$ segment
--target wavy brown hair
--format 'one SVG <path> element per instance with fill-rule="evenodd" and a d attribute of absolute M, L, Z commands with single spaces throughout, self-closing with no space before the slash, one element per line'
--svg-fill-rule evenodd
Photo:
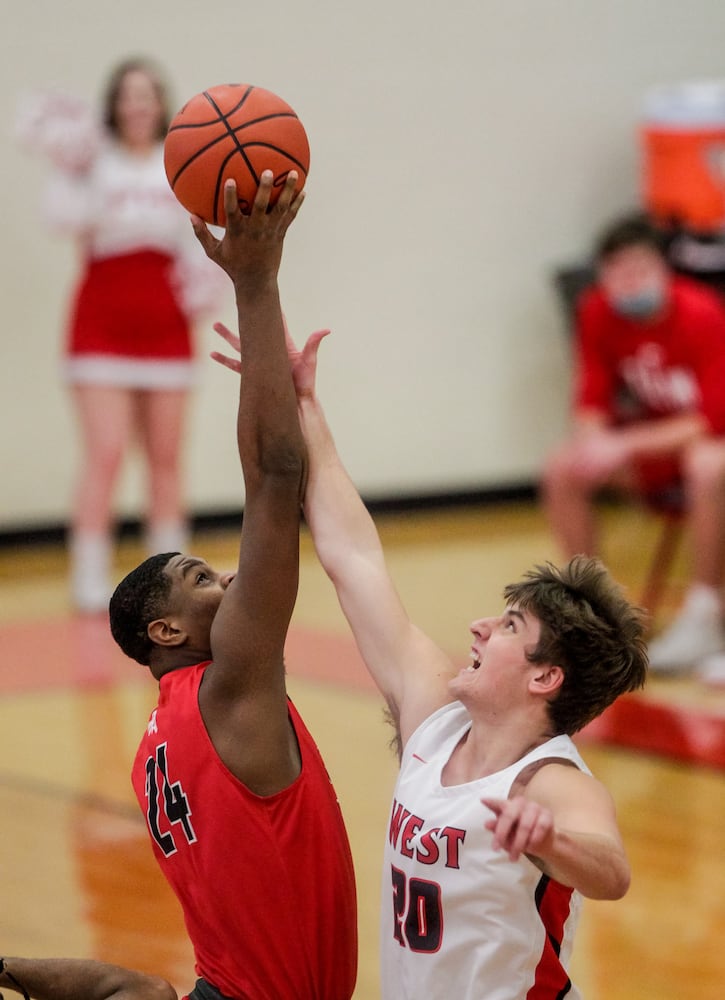
<path fill-rule="evenodd" d="M 129 73 L 138 71 L 147 75 L 151 81 L 162 110 L 157 131 L 156 139 L 161 142 L 165 137 L 170 123 L 171 115 L 170 105 L 167 85 L 159 68 L 152 60 L 140 57 L 127 59 L 114 68 L 108 80 L 102 102 L 102 116 L 104 125 L 117 139 L 119 135 L 119 126 L 117 116 L 117 108 L 120 91 L 125 78 Z"/>
<path fill-rule="evenodd" d="M 558 568 L 549 563 L 535 567 L 520 582 L 508 585 L 503 592 L 507 603 L 531 614 L 539 620 L 541 628 L 538 644 L 528 656 L 530 662 L 560 666 L 564 673 L 564 680 L 558 692 L 549 702 L 549 713 L 555 733 L 573 734 L 602 713 L 620 694 L 640 688 L 644 685 L 648 668 L 644 612 L 630 603 L 619 586 L 599 560 L 577 555 L 565 567 Z"/>

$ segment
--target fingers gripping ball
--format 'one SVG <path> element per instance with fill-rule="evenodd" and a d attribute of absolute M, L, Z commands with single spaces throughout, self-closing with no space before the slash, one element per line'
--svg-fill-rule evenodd
<path fill-rule="evenodd" d="M 208 223 L 224 226 L 226 220 L 223 204 L 224 180 L 235 179 L 241 211 L 250 212 L 263 170 L 271 169 L 274 179 L 271 203 L 276 201 L 291 170 L 298 172 L 297 192 L 304 186 L 309 168 L 309 144 L 304 127 L 291 107 L 273 92 L 247 84 L 227 84 L 213 87 L 191 98 L 172 119 L 164 144 L 164 161 L 167 178 L 178 200 L 190 212 L 198 215 Z"/>

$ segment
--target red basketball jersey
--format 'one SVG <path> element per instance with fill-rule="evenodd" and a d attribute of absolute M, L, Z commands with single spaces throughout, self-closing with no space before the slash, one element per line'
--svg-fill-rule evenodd
<path fill-rule="evenodd" d="M 254 794 L 229 772 L 215 751 L 201 717 L 197 694 L 207 663 L 171 671 L 161 678 L 159 702 L 151 716 L 133 766 L 132 782 L 147 823 L 157 861 L 181 903 L 189 936 L 195 949 L 196 972 L 228 997 L 245 1000 L 349 1000 L 355 986 L 357 957 L 356 898 L 352 857 L 337 798 L 318 750 L 291 701 L 288 708 L 300 748 L 302 771 L 291 787 L 265 798 Z"/>

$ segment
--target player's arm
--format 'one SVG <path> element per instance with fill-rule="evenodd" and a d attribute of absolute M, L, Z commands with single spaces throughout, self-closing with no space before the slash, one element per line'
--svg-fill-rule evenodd
<path fill-rule="evenodd" d="M 450 701 L 448 682 L 455 672 L 449 659 L 429 637 L 410 621 L 387 567 L 381 542 L 373 520 L 341 461 L 321 404 L 315 392 L 318 336 L 314 335 L 300 353 L 288 337 L 288 347 L 299 407 L 300 421 L 308 450 L 309 469 L 304 504 L 304 512 L 320 562 L 333 583 L 343 611 L 350 625 L 366 666 L 386 699 L 398 727 L 403 747 L 414 730 L 431 712 Z"/>
<path fill-rule="evenodd" d="M 707 433 L 708 429 L 707 419 L 700 413 L 686 413 L 655 420 L 645 420 L 624 427 L 617 432 L 631 462 L 638 459 L 654 459 L 677 455 L 690 444 Z"/>
<path fill-rule="evenodd" d="M 298 398 L 300 421 L 308 449 L 308 476 L 303 508 L 321 563 L 335 585 L 337 595 L 367 667 L 387 701 L 404 744 L 409 735 L 432 711 L 451 700 L 447 685 L 454 672 L 450 659 L 410 621 L 387 568 L 377 529 L 358 492 L 342 464 L 323 411 L 315 392 L 317 349 L 327 330 L 312 334 L 300 352 L 287 336 L 290 365 Z M 233 371 L 240 371 L 239 360 L 214 351 L 213 358 Z M 239 351 L 239 340 L 220 323 L 214 327 L 235 351 Z"/>
<path fill-rule="evenodd" d="M 630 880 L 630 869 L 617 824 L 614 804 L 610 794 L 598 780 L 576 768 L 565 764 L 550 763 L 538 770 L 523 790 L 505 800 L 482 799 L 483 803 L 494 815 L 484 824 L 494 834 L 494 845 L 507 852 L 513 862 L 524 853 L 547 875 L 564 885 L 577 889 L 585 896 L 596 899 L 619 899 L 627 892 Z"/>
<path fill-rule="evenodd" d="M 341 461 L 319 400 L 310 394 L 300 398 L 300 419 L 309 454 L 309 469 L 304 505 L 305 516 L 320 562 L 333 583 L 341 606 L 368 670 L 386 699 L 398 724 L 403 746 L 415 729 L 431 712 L 451 700 L 447 685 L 454 672 L 451 662 L 432 640 L 410 621 L 387 567 L 381 542 L 373 520 Z"/>
<path fill-rule="evenodd" d="M 298 587 L 300 506 L 306 465 L 306 451 L 297 413 L 296 397 L 290 374 L 277 281 L 284 237 L 302 202 L 303 195 L 293 193 L 296 174 L 291 173 L 276 205 L 268 209 L 272 183 L 272 172 L 265 172 L 250 216 L 240 214 L 233 184 L 225 188 L 226 233 L 217 241 L 198 218 L 194 227 L 208 255 L 233 278 L 238 309 L 240 346 L 245 365 L 240 375 L 237 438 L 246 494 L 238 572 L 227 589 L 213 623 L 211 641 L 213 660 L 201 689 L 200 704 L 205 723 L 223 760 L 239 778 L 259 794 L 270 794 L 291 783 L 300 767 L 291 754 L 283 659 L 284 645 Z"/>
<path fill-rule="evenodd" d="M 92 960 L 76 959 L 34 959 L 10 957 L 1 960 L 0 989 L 41 1000 L 177 1000 L 177 993 L 165 980 L 113 965 Z"/>

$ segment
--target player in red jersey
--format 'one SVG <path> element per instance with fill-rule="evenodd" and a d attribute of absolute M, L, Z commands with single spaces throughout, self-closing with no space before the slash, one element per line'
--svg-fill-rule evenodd
<path fill-rule="evenodd" d="M 151 715 L 133 767 L 133 781 L 159 863 L 181 903 L 194 951 L 199 978 L 191 1000 L 211 1000 L 222 996 L 239 1000 L 345 1000 L 352 995 L 356 974 L 356 898 L 350 850 L 336 795 L 314 743 L 286 694 L 283 650 L 298 587 L 300 506 L 306 477 L 307 459 L 287 355 L 277 279 L 284 237 L 304 198 L 295 194 L 292 173 L 276 205 L 268 209 L 273 175 L 265 171 L 250 217 L 239 213 L 233 181 L 225 188 L 226 232 L 221 242 L 196 218 L 194 229 L 207 254 L 229 274 L 235 285 L 244 368 L 240 385 L 237 438 L 246 491 L 243 532 L 237 573 L 219 573 L 198 557 L 171 552 L 151 557 L 119 583 L 110 604 L 111 630 L 124 653 L 148 666 L 160 685 L 159 704 Z"/>
<path fill-rule="evenodd" d="M 577 316 L 573 431 L 548 460 L 543 476 L 543 497 L 552 527 L 567 555 L 596 552 L 593 498 L 604 486 L 655 494 L 679 484 L 684 491 L 692 545 L 693 577 L 681 611 L 668 630 L 650 645 L 650 668 L 662 673 L 686 670 L 725 648 L 722 589 L 725 573 L 725 306 L 714 291 L 671 273 L 658 232 L 641 216 L 618 221 L 601 238 L 597 252 L 597 284 L 583 295 Z M 713 665 L 700 664 L 701 676 L 707 676 Z"/>

